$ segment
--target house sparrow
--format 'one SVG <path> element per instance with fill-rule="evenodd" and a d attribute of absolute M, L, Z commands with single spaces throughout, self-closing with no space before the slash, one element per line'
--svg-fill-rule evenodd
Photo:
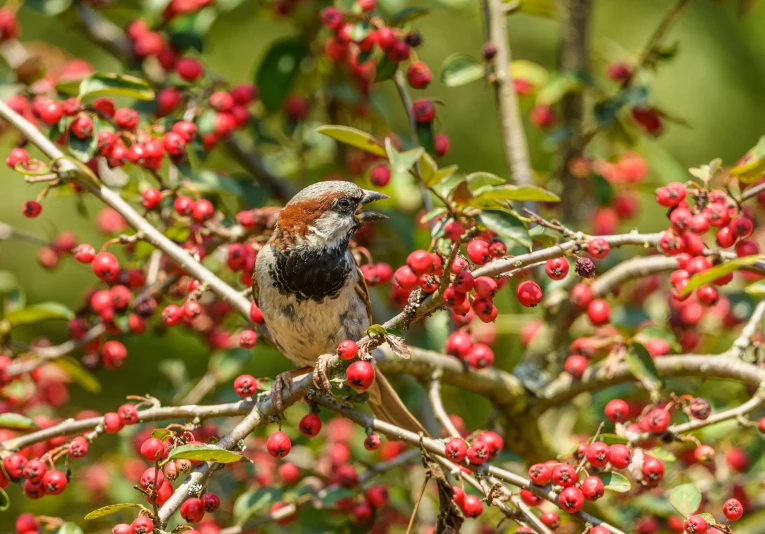
<path fill-rule="evenodd" d="M 319 388 L 332 389 L 326 374 L 327 364 L 341 341 L 361 339 L 372 322 L 369 294 L 363 277 L 349 249 L 349 240 L 364 223 L 388 218 L 378 213 L 360 210 L 365 204 L 389 197 L 380 193 L 364 190 L 352 183 L 340 181 L 328 181 L 314 184 L 297 193 L 280 212 L 273 235 L 258 254 L 253 279 L 253 295 L 263 314 L 266 325 L 278 350 L 302 369 L 278 375 L 272 389 L 275 404 L 281 409 L 283 387 L 289 388 L 294 377 L 313 369 L 314 384 Z M 415 432 L 424 432 L 423 428 L 408 410 L 384 376 L 378 370 L 373 384 L 368 390 L 370 397 L 368 403 L 376 418 Z"/>

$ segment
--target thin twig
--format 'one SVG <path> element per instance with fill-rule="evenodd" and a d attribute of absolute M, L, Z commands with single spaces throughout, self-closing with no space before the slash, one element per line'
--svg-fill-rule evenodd
<path fill-rule="evenodd" d="M 436 418 L 447 432 L 450 437 L 455 437 L 459 438 L 461 435 L 448 415 L 444 408 L 440 392 L 441 390 L 440 373 L 435 373 L 429 382 L 428 393 L 429 400 Z"/>

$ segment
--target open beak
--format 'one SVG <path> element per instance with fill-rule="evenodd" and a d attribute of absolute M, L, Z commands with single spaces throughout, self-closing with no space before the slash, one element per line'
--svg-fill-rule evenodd
<path fill-rule="evenodd" d="M 387 216 L 373 211 L 358 211 L 354 214 L 357 220 L 364 223 L 377 221 L 387 219 Z M 386 195 L 375 191 L 364 190 L 364 195 L 360 204 L 361 206 L 380 200 L 390 198 Z"/>

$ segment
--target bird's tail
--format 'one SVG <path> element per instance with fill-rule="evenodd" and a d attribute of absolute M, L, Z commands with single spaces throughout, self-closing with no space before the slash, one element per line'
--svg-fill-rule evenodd
<path fill-rule="evenodd" d="M 414 433 L 421 432 L 427 436 L 427 432 L 416 418 L 412 415 L 391 385 L 380 371 L 376 368 L 375 380 L 372 386 L 367 390 L 370 396 L 368 404 L 375 417 L 383 421 L 397 426 Z"/>

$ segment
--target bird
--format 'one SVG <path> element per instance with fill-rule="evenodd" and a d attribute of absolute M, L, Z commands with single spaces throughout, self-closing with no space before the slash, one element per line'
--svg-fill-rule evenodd
<path fill-rule="evenodd" d="M 332 358 L 339 343 L 345 340 L 360 340 L 372 323 L 370 296 L 363 276 L 349 248 L 350 239 L 363 224 L 387 219 L 386 215 L 362 209 L 365 205 L 390 197 L 381 193 L 364 189 L 347 181 L 326 181 L 313 184 L 299 191 L 280 211 L 272 236 L 258 253 L 253 276 L 252 293 L 276 348 L 300 368 L 276 376 L 272 388 L 272 397 L 278 410 L 282 410 L 282 390 L 290 388 L 294 377 L 312 371 L 314 384 L 319 389 L 332 390 L 327 375 L 327 364 Z M 383 374 L 377 369 L 374 382 L 370 387 L 368 405 L 376 418 L 413 432 L 427 434 L 421 424 L 410 412 Z"/>

